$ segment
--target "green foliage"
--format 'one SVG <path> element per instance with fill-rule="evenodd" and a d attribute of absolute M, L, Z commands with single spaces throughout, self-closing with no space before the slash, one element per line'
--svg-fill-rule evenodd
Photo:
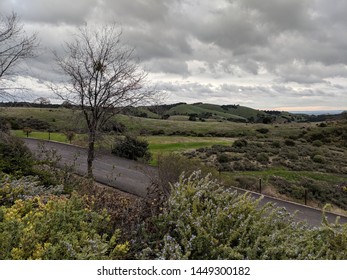
<path fill-rule="evenodd" d="M 323 142 L 319 140 L 314 140 L 312 143 L 313 146 L 317 147 L 321 147 L 323 144 Z"/>
<path fill-rule="evenodd" d="M 149 161 L 151 156 L 148 150 L 148 142 L 145 140 L 141 140 L 135 137 L 127 135 L 125 138 L 121 138 L 117 139 L 115 144 L 112 149 L 112 153 L 120 157 L 122 157 L 133 160 L 144 159 L 145 161 Z"/>
<path fill-rule="evenodd" d="M 10 129 L 11 129 L 11 125 L 9 121 L 6 118 L 0 117 L 0 133 L 9 133 Z"/>
<path fill-rule="evenodd" d="M 229 162 L 229 158 L 228 155 L 225 154 L 225 153 L 221 153 L 217 155 L 217 161 L 220 163 L 225 163 Z"/>
<path fill-rule="evenodd" d="M 97 213 L 86 207 L 84 201 L 75 194 L 71 198 L 57 197 L 51 197 L 46 201 L 39 197 L 30 198 L 26 200 L 16 200 L 14 204 L 10 207 L 1 206 L 0 211 L 0 259 L 107 259 L 120 258 L 128 251 L 128 243 L 117 244 L 117 240 L 119 236 L 119 231 L 112 232 L 108 226 L 109 218 L 106 212 L 102 213 Z"/>
<path fill-rule="evenodd" d="M 196 121 L 197 119 L 197 114 L 189 114 L 189 119 L 187 120 L 192 121 Z"/>
<path fill-rule="evenodd" d="M 12 177 L 8 175 L 0 174 L 0 206 L 6 206 L 8 207 L 13 205 L 16 200 L 41 195 L 39 196 L 56 195 L 60 195 L 63 191 L 63 186 L 61 185 L 47 187 L 41 186 L 41 182 L 39 182 L 37 177 L 28 176 L 22 177 L 18 179 Z"/>
<path fill-rule="evenodd" d="M 276 208 L 271 205 L 259 206 L 259 201 L 254 201 L 246 195 L 239 195 L 235 192 L 224 189 L 208 177 L 201 178 L 197 172 L 188 178 L 182 177 L 180 181 L 174 185 L 169 199 L 163 213 L 158 216 L 151 225 L 155 225 L 148 236 L 147 247 L 142 251 L 141 258 L 173 259 L 299 259 L 345 259 L 347 255 L 347 227 L 338 224 L 330 225 L 324 219 L 322 228 L 309 229 L 304 223 L 295 223 L 292 216 L 287 213 L 284 209 Z"/>
<path fill-rule="evenodd" d="M 20 129 L 27 130 L 27 128 L 31 128 L 33 130 L 38 130 L 43 131 L 48 129 L 52 126 L 49 123 L 44 120 L 42 120 L 30 117 L 24 118 L 20 118 L 16 116 L 14 117 L 1 117 L 0 124 L 1 122 L 2 121 L 8 123 L 12 129 Z"/>
<path fill-rule="evenodd" d="M 270 131 L 269 130 L 268 128 L 259 128 L 261 129 L 257 129 L 256 131 L 262 134 L 266 134 Z"/>
<path fill-rule="evenodd" d="M 309 203 L 323 207 L 325 203 L 330 203 L 344 210 L 347 210 L 346 198 L 346 194 L 340 191 L 340 183 L 346 182 L 347 166 L 346 150 L 342 147 L 338 147 L 326 144 L 322 147 L 316 147 L 309 142 L 295 141 L 291 139 L 286 140 L 287 144 L 295 143 L 294 146 L 283 145 L 285 140 L 279 138 L 258 140 L 252 139 L 237 139 L 232 146 L 225 146 L 217 145 L 196 150 L 194 156 L 207 164 L 214 166 L 223 172 L 222 176 L 232 185 L 242 188 L 256 190 L 249 182 L 248 175 L 257 179 L 263 179 L 264 192 L 270 195 L 279 196 L 285 195 L 288 199 L 296 201 L 300 203 L 304 203 L 304 192 L 303 183 L 307 177 L 315 180 L 313 185 L 320 186 L 318 191 L 309 191 L 314 188 L 307 188 Z M 218 162 L 218 154 L 228 153 L 228 161 L 222 163 Z M 279 177 L 284 180 L 271 180 L 272 176 Z M 241 177 L 247 177 L 239 183 Z M 285 181 L 290 181 L 287 185 Z M 243 144 L 245 140 L 247 145 Z"/>
<path fill-rule="evenodd" d="M 312 158 L 313 161 L 317 163 L 321 163 L 321 164 L 325 162 L 325 160 L 324 156 L 320 155 L 316 154 L 318 155 L 314 155 Z"/>
<path fill-rule="evenodd" d="M 0 132 L 0 172 L 11 174 L 16 174 L 20 175 L 22 174 L 26 175 L 30 173 L 33 163 L 32 155 L 28 148 L 26 148 L 21 140 L 2 132 Z"/>
<path fill-rule="evenodd" d="M 232 146 L 238 148 L 242 148 L 247 146 L 248 144 L 247 140 L 243 139 L 237 139 L 239 140 L 235 140 Z"/>
<path fill-rule="evenodd" d="M 239 176 L 235 178 L 236 187 L 252 191 L 258 191 L 259 189 L 259 180 L 256 180 L 258 179 L 251 176 Z"/>
<path fill-rule="evenodd" d="M 197 160 L 192 159 L 188 159 L 180 155 L 173 153 L 163 154 L 158 157 L 158 170 L 157 185 L 166 193 L 170 193 L 170 184 L 173 184 L 179 181 L 180 175 L 184 172 L 188 177 L 194 172 L 201 169 L 202 174 L 206 175 L 212 173 L 216 177 L 217 175 L 216 170 L 203 164 Z"/>
<path fill-rule="evenodd" d="M 256 158 L 258 162 L 262 163 L 263 164 L 267 164 L 269 161 L 269 157 L 267 153 L 262 152 L 262 153 L 257 154 Z"/>
<path fill-rule="evenodd" d="M 303 200 L 304 198 L 305 193 L 305 189 L 304 187 L 288 181 L 280 177 L 276 176 L 272 176 L 269 180 L 270 183 L 273 184 L 280 194 L 284 194 L 290 197 L 294 198 L 298 200 Z"/>
<path fill-rule="evenodd" d="M 281 142 L 277 141 L 272 141 L 271 144 L 272 147 L 275 148 L 281 148 Z"/>
<path fill-rule="evenodd" d="M 294 141 L 290 139 L 286 139 L 284 143 L 285 143 L 286 146 L 288 146 L 292 147 L 296 145 L 295 141 Z"/>

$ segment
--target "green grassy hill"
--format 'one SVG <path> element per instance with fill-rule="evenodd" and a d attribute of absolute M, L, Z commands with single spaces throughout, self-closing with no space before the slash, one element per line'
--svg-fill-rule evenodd
<path fill-rule="evenodd" d="M 166 112 L 167 115 L 190 115 L 195 114 L 199 117 L 204 118 L 223 119 L 227 119 L 237 121 L 242 121 L 246 122 L 247 120 L 247 116 L 242 116 L 237 114 L 233 114 L 233 113 L 223 109 L 222 107 L 218 105 L 197 103 L 199 104 L 180 104 L 172 108 L 167 111 Z"/>
<path fill-rule="evenodd" d="M 123 113 L 124 117 L 117 117 L 110 121 L 106 130 L 111 131 L 113 124 L 117 119 L 129 129 L 135 125 L 138 131 L 143 132 L 150 131 L 161 134 L 163 129 L 166 133 L 179 134 L 178 131 L 202 133 L 206 132 L 205 126 L 209 128 L 207 131 L 211 131 L 211 125 L 213 133 L 218 131 L 218 136 L 229 135 L 233 131 L 228 129 L 220 134 L 220 128 L 225 126 L 226 124 L 216 126 L 215 122 L 240 123 L 274 124 L 312 122 L 320 122 L 329 119 L 325 116 L 313 116 L 275 111 L 263 111 L 239 105 L 219 105 L 203 103 L 188 104 L 184 103 L 176 103 L 178 104 L 151 106 L 129 107 Z M 31 106 L 27 107 L 8 107 L 3 105 L 0 109 L 0 124 L 2 118 L 4 123 L 9 123 L 13 129 L 21 129 L 24 127 L 30 127 L 36 130 L 45 131 L 49 129 L 55 131 L 62 131 L 73 130 L 78 132 L 82 132 L 86 130 L 86 124 L 82 113 L 76 108 L 68 109 L 54 105 L 55 107 L 40 108 Z M 190 116 L 194 116 L 196 121 L 188 121 Z M 201 123 L 206 121 L 206 125 Z M 138 127 L 140 123 L 143 125 Z"/>

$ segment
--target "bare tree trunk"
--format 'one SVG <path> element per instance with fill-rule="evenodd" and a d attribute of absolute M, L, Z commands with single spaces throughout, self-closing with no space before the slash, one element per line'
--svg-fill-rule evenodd
<path fill-rule="evenodd" d="M 89 178 L 93 178 L 93 163 L 95 156 L 95 131 L 90 131 L 89 136 L 88 142 L 88 146 L 87 165 L 87 174 Z"/>
<path fill-rule="evenodd" d="M 68 76 L 67 82 L 60 91 L 57 87 L 54 91 L 63 99 L 74 103 L 80 107 L 84 114 L 88 128 L 89 137 L 88 144 L 88 148 L 87 169 L 89 178 L 93 178 L 93 161 L 95 157 L 95 151 L 96 133 L 112 116 L 116 114 L 119 108 L 124 108 L 128 106 L 134 106 L 142 102 L 152 96 L 154 92 L 145 88 L 145 84 L 147 75 L 133 58 L 133 49 L 126 46 L 121 43 L 121 30 L 114 24 L 100 28 L 90 28 L 86 26 L 80 29 L 80 33 L 76 35 L 73 42 L 65 44 L 67 55 L 62 57 L 56 54 L 56 60 L 60 68 Z"/>

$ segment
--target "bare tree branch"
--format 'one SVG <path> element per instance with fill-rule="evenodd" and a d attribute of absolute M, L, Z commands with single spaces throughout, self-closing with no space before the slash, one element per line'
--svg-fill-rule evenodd
<path fill-rule="evenodd" d="M 122 32 L 115 24 L 92 30 L 86 26 L 80 29 L 73 42 L 65 44 L 66 57 L 62 57 L 55 54 L 56 60 L 60 68 L 67 78 L 67 82 L 64 86 L 64 92 L 58 92 L 58 96 L 71 103 L 79 106 L 83 112 L 88 126 L 89 134 L 88 169 L 88 173 L 92 178 L 92 165 L 94 158 L 94 147 L 96 134 L 109 119 L 116 114 L 123 108 L 136 105 L 149 98 L 153 95 L 153 91 L 146 88 L 146 83 L 147 75 L 133 59 L 133 49 L 123 45 L 121 40 Z"/>
<path fill-rule="evenodd" d="M 3 81 L 6 77 L 14 74 L 15 66 L 25 59 L 29 58 L 34 56 L 34 49 L 38 46 L 38 42 L 36 34 L 29 36 L 28 37 L 25 33 L 18 17 L 14 12 L 10 15 L 5 17 L 0 15 L 0 94 L 3 95 L 6 93 L 9 94 L 9 89 L 4 90 Z"/>

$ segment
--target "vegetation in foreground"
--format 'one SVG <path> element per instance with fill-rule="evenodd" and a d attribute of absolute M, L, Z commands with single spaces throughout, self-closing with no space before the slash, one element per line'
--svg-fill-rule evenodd
<path fill-rule="evenodd" d="M 193 173 L 189 178 L 182 177 L 174 186 L 162 213 L 152 219 L 149 227 L 152 237 L 146 248 L 141 252 L 140 257 L 144 258 L 171 259 L 327 259 L 346 258 L 347 238 L 346 240 L 347 227 L 338 224 L 330 225 L 323 219 L 322 227 L 318 229 L 309 229 L 306 224 L 294 222 L 293 218 L 284 209 L 276 208 L 270 205 L 259 207 L 258 202 L 251 199 L 246 195 L 239 195 L 221 186 L 209 177 L 200 177 L 198 173 Z"/>
<path fill-rule="evenodd" d="M 14 153 L 6 158 L 2 156 L 5 149 L 0 150 L 2 163 L 0 186 L 0 229 L 1 259 L 168 259 L 346 259 L 347 235 L 347 225 L 330 224 L 323 218 L 321 228 L 309 228 L 305 223 L 296 223 L 291 215 L 284 210 L 268 205 L 262 207 L 248 196 L 240 196 L 220 185 L 208 175 L 204 175 L 191 169 L 180 179 L 176 179 L 186 159 L 176 160 L 174 164 L 164 167 L 161 173 L 171 177 L 161 177 L 146 200 L 127 196 L 111 189 L 93 185 L 90 181 L 75 177 L 57 176 L 54 161 L 35 162 L 24 147 L 20 157 L 26 157 L 29 169 L 25 170 L 7 168 L 6 173 L 2 166 L 12 166 L 4 163 L 19 155 Z M 38 176 L 27 175 L 35 169 L 55 174 L 56 181 L 45 185 Z M 8 135 L 1 134 L 0 147 L 8 145 Z M 63 184 L 73 184 L 73 187 L 67 187 Z"/>

